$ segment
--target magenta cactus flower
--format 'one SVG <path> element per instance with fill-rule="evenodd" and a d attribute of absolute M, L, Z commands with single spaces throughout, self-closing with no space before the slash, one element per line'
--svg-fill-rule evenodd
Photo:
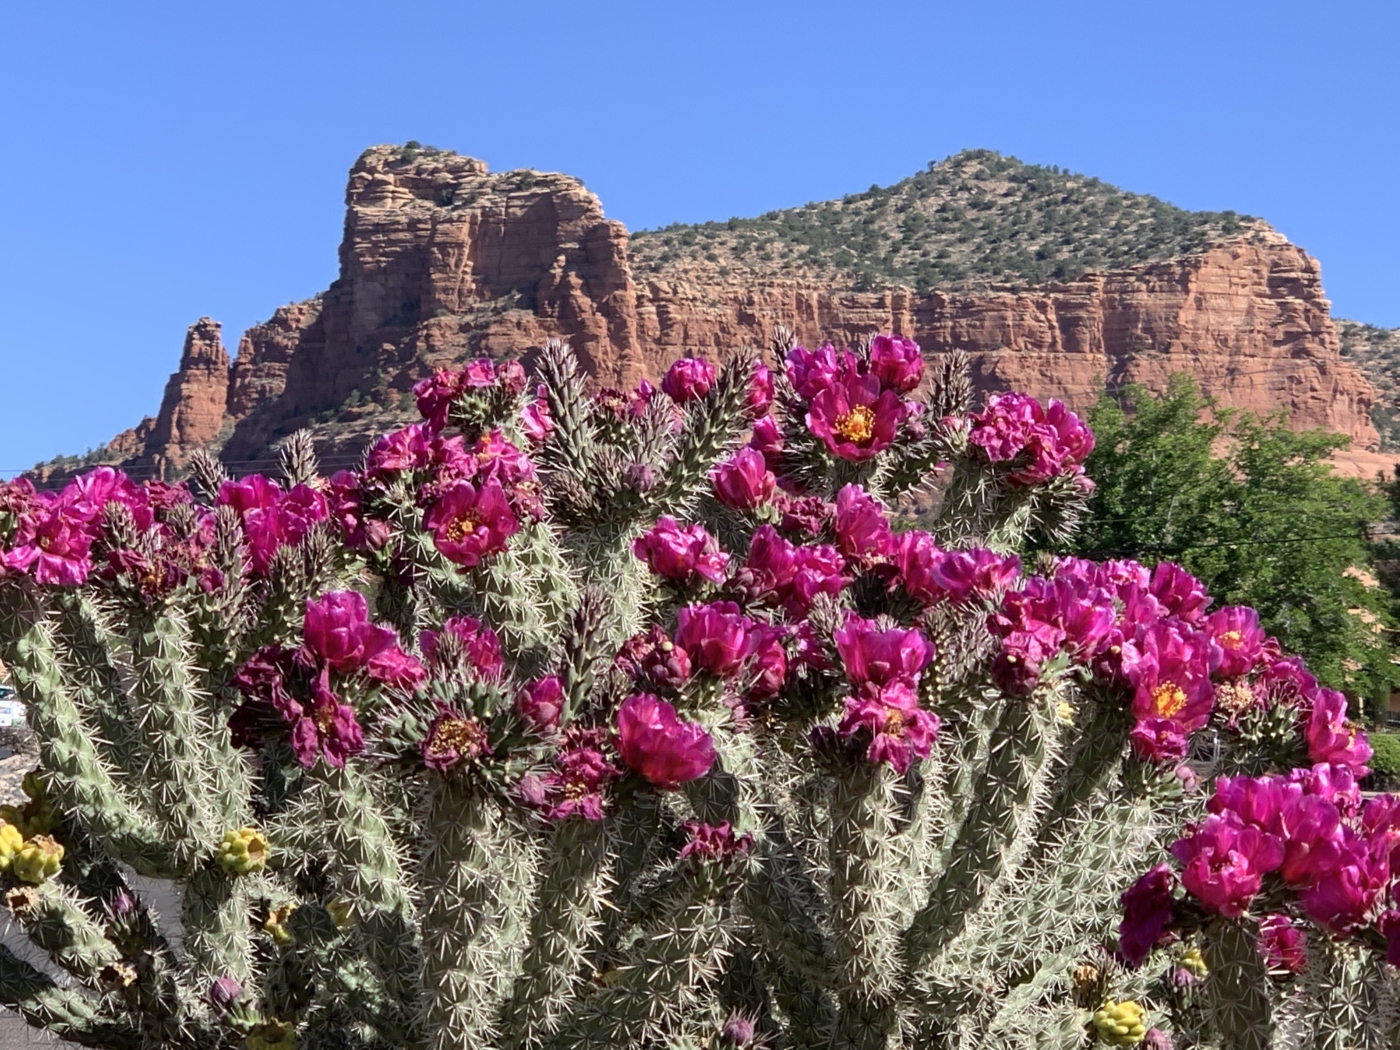
<path fill-rule="evenodd" d="M 996 600 L 1020 578 L 1021 562 L 1018 556 L 1003 556 L 985 548 L 972 548 L 966 550 L 950 551 L 932 563 L 930 569 L 933 581 L 939 586 L 950 601 L 956 602 L 976 598 L 986 601 Z"/>
<path fill-rule="evenodd" d="M 76 506 L 62 497 L 41 494 L 35 501 L 43 509 L 21 517 L 15 539 L 6 557 L 6 568 L 17 571 L 30 571 L 39 584 L 64 588 L 78 587 L 85 583 L 92 568 L 90 552 L 96 529 L 85 508 Z"/>
<path fill-rule="evenodd" d="M 366 473 L 379 477 L 387 477 L 400 472 L 426 469 L 433 463 L 433 430 L 428 423 L 411 425 L 382 436 L 371 449 L 366 461 Z"/>
<path fill-rule="evenodd" d="M 510 538 L 519 531 L 520 525 L 499 482 L 491 479 L 478 487 L 468 482 L 453 484 L 431 508 L 424 519 L 425 527 L 433 531 L 435 546 L 447 558 L 464 569 L 475 567 L 486 557 L 505 549 Z"/>
<path fill-rule="evenodd" d="M 425 657 L 431 660 L 436 660 L 439 635 L 443 633 L 450 633 L 461 641 L 468 661 L 481 677 L 491 679 L 500 677 L 504 669 L 504 665 L 499 638 L 494 630 L 471 616 L 450 617 L 443 625 L 442 632 L 426 630 L 420 633 L 419 646 Z"/>
<path fill-rule="evenodd" d="M 1239 918 L 1262 888 L 1263 877 L 1280 867 L 1284 854 L 1283 844 L 1277 837 L 1243 824 L 1231 814 L 1217 815 L 1211 814 L 1192 833 L 1173 844 L 1170 851 L 1183 865 L 1181 880 L 1186 889 L 1209 911 L 1231 918 Z"/>
<path fill-rule="evenodd" d="M 448 774 L 462 764 L 491 753 L 485 728 L 474 718 L 465 717 L 439 703 L 439 713 L 430 726 L 421 744 L 421 754 L 425 766 L 441 774 Z"/>
<path fill-rule="evenodd" d="M 330 688 L 327 668 L 323 668 L 310 684 L 311 697 L 302 714 L 292 723 L 290 740 L 293 751 L 299 763 L 306 768 L 314 766 L 318 757 L 323 757 L 328 764 L 336 768 L 344 768 L 347 758 L 364 750 L 364 736 L 353 708 L 342 702 Z"/>
<path fill-rule="evenodd" d="M 682 528 L 674 518 L 662 515 L 652 528 L 634 541 L 633 552 L 656 575 L 681 583 L 694 583 L 699 577 L 714 583 L 723 582 L 729 556 L 719 550 L 717 541 L 698 523 Z"/>
<path fill-rule="evenodd" d="M 1170 929 L 1176 917 L 1175 890 L 1177 884 L 1175 875 L 1166 864 L 1159 864 L 1140 877 L 1120 898 L 1124 913 L 1119 929 L 1119 956 L 1129 968 L 1137 969 L 1144 963 L 1153 948 L 1169 942 L 1174 937 Z"/>
<path fill-rule="evenodd" d="M 634 694 L 624 701 L 617 713 L 618 750 L 627 765 L 653 785 L 669 791 L 706 774 L 714 762 L 714 746 L 710 736 L 699 724 L 680 722 L 673 706 L 651 694 Z"/>
<path fill-rule="evenodd" d="M 761 454 L 768 470 L 776 475 L 779 473 L 784 442 L 781 429 L 777 421 L 771 416 L 764 416 L 754 422 L 750 441 L 748 446 Z"/>
<path fill-rule="evenodd" d="M 565 703 L 565 697 L 560 679 L 555 675 L 549 675 L 523 686 L 516 696 L 516 709 L 523 721 L 534 731 L 544 736 L 549 736 L 558 730 Z"/>
<path fill-rule="evenodd" d="M 1204 610 L 1211 600 L 1203 583 L 1180 566 L 1169 562 L 1161 562 L 1153 571 L 1148 592 L 1160 603 L 1165 615 L 1174 616 L 1188 623 L 1193 623 L 1204 617 Z"/>
<path fill-rule="evenodd" d="M 546 820 L 557 822 L 573 817 L 593 821 L 602 820 L 607 804 L 607 789 L 622 771 L 607 755 L 607 735 L 604 730 L 571 725 L 564 730 L 563 739 L 550 771 L 543 776 L 532 774 L 523 778 L 518 787 L 521 800 L 541 813 Z"/>
<path fill-rule="evenodd" d="M 741 613 L 736 603 L 726 601 L 687 607 L 680 610 L 674 637 L 675 643 L 684 649 L 695 666 L 722 677 L 732 676 L 741 668 L 749 653 L 749 636 L 754 626 L 753 621 Z"/>
<path fill-rule="evenodd" d="M 922 530 L 909 530 L 898 534 L 895 538 L 892 559 L 898 571 L 898 579 L 907 595 L 927 604 L 932 604 L 947 597 L 947 593 L 934 577 L 934 568 L 942 562 L 945 552 L 938 547 L 932 535 Z"/>
<path fill-rule="evenodd" d="M 773 496 L 776 485 L 776 478 L 767 465 L 763 453 L 747 446 L 716 468 L 712 476 L 712 482 L 715 494 L 721 503 L 736 510 L 749 510 L 767 503 Z"/>
<path fill-rule="evenodd" d="M 303 636 L 306 646 L 333 670 L 343 673 L 351 673 L 365 667 L 388 648 L 397 646 L 397 637 L 394 631 L 374 625 L 369 621 L 368 606 L 364 595 L 357 591 L 336 591 L 307 601 L 303 630 Z"/>
<path fill-rule="evenodd" d="M 827 343 L 816 351 L 809 351 L 804 347 L 798 346 L 789 351 L 786 358 L 787 375 L 794 390 L 804 401 L 811 401 L 834 384 L 840 375 L 854 371 L 854 358 L 849 351 L 836 352 L 831 344 Z"/>
<path fill-rule="evenodd" d="M 756 421 L 766 416 L 771 409 L 774 398 L 774 389 L 771 371 L 760 362 L 755 364 L 754 371 L 749 385 L 746 406 L 750 420 Z"/>
<path fill-rule="evenodd" d="M 662 380 L 661 389 L 679 405 L 684 405 L 703 398 L 708 394 L 716 379 L 716 370 L 713 364 L 702 358 L 682 358 L 673 363 Z"/>
<path fill-rule="evenodd" d="M 1311 761 L 1347 767 L 1358 777 L 1366 775 L 1369 771 L 1367 764 L 1373 753 L 1365 733 L 1356 725 L 1347 720 L 1347 700 L 1341 692 L 1321 688 L 1316 695 L 1306 725 L 1305 736 Z"/>
<path fill-rule="evenodd" d="M 530 442 L 537 445 L 547 440 L 554 428 L 554 422 L 550 414 L 544 386 L 537 387 L 536 397 L 522 408 L 520 415 L 521 430 Z"/>
<path fill-rule="evenodd" d="M 836 507 L 837 547 L 846 557 L 857 561 L 866 562 L 883 559 L 892 553 L 895 545 L 894 536 L 885 507 L 858 485 L 851 484 L 843 487 L 837 494 Z"/>
<path fill-rule="evenodd" d="M 715 825 L 694 821 L 685 821 L 680 827 L 689 834 L 689 840 L 680 850 L 677 858 L 683 860 L 691 858 L 700 863 L 723 863 L 749 852 L 753 845 L 753 836 L 748 833 L 737 835 L 728 820 Z"/>
<path fill-rule="evenodd" d="M 1307 963 L 1306 934 L 1289 916 L 1272 912 L 1261 919 L 1258 927 L 1257 946 L 1260 955 L 1270 970 L 1275 972 L 1300 973 Z"/>
<path fill-rule="evenodd" d="M 918 679 L 920 673 L 934 655 L 934 648 L 918 630 L 895 627 L 883 631 L 872 622 L 851 613 L 843 627 L 834 632 L 834 638 L 848 678 L 858 687 L 874 686 L 877 692 L 880 687 L 896 683 L 912 686 Z"/>
<path fill-rule="evenodd" d="M 847 698 L 843 717 L 837 728 L 837 735 L 843 738 L 869 738 L 865 759 L 873 764 L 886 763 L 899 774 L 905 773 L 915 758 L 928 758 L 939 728 L 939 718 L 919 707 L 917 695 L 911 687 L 902 680 L 895 679 L 875 691 Z"/>
<path fill-rule="evenodd" d="M 811 400 L 806 419 L 809 430 L 823 441 L 831 453 L 845 460 L 861 462 L 872 458 L 894 442 L 899 423 L 907 413 L 897 394 L 891 390 L 882 390 L 876 377 L 851 374 L 837 380 Z"/>
<path fill-rule="evenodd" d="M 1232 606 L 1219 609 L 1205 618 L 1202 627 L 1220 648 L 1222 656 L 1215 673 L 1222 678 L 1237 678 L 1251 673 L 1263 657 L 1263 645 L 1267 634 L 1259 625 L 1258 613 L 1252 608 L 1241 606 Z"/>
<path fill-rule="evenodd" d="M 1012 393 L 991 396 L 983 413 L 973 413 L 968 439 L 971 444 L 981 448 L 990 462 L 1016 465 L 1006 476 L 1011 483 L 1026 486 L 1042 483 L 1062 474 L 1081 474 L 1083 462 L 1094 447 L 1093 435 L 1078 417 L 1057 400 L 1051 398 L 1046 406 L 1028 395 Z"/>
<path fill-rule="evenodd" d="M 1299 892 L 1299 900 L 1307 917 L 1336 934 L 1345 935 L 1366 924 L 1377 904 L 1383 900 L 1391 882 L 1388 850 L 1381 856 L 1376 856 L 1362 838 L 1352 835 L 1343 846 L 1338 863 Z"/>
<path fill-rule="evenodd" d="M 922 380 L 923 360 L 919 345 L 912 340 L 898 335 L 878 335 L 871 341 L 869 363 L 870 370 L 884 388 L 902 394 L 912 392 Z"/>
<path fill-rule="evenodd" d="M 415 384 L 412 391 L 419 411 L 430 428 L 436 432 L 447 427 L 451 406 L 466 388 L 464 374 L 458 371 L 444 370 Z"/>

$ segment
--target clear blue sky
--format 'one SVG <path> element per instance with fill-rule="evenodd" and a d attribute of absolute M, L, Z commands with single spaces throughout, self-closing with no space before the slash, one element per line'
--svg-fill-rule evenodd
<path fill-rule="evenodd" d="M 0 470 L 97 445 L 156 409 L 187 325 L 203 314 L 222 320 L 227 343 L 280 304 L 313 295 L 335 277 L 346 169 L 367 145 L 413 139 L 479 157 L 498 170 L 526 166 L 573 173 L 599 194 L 608 213 L 634 228 L 751 214 L 891 183 L 960 148 L 985 147 L 1082 172 L 1195 209 L 1231 209 L 1261 216 L 1319 257 L 1337 315 L 1400 326 L 1400 4 L 1329 2 L 989 2 L 886 2 L 504 3 L 323 0 L 104 3 L 22 0 L 0 6 L 0 198 L 4 203 L 0 248 Z"/>

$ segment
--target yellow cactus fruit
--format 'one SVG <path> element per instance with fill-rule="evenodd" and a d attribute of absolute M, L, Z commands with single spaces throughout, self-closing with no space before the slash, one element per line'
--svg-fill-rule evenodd
<path fill-rule="evenodd" d="M 274 1019 L 255 1026 L 245 1039 L 246 1050 L 293 1050 L 296 1044 L 294 1025 L 288 1022 L 282 1022 Z"/>
<path fill-rule="evenodd" d="M 11 862 L 11 871 L 20 881 L 37 885 L 58 874 L 64 853 L 64 847 L 51 837 L 46 835 L 36 835 L 25 842 Z"/>
<path fill-rule="evenodd" d="M 1203 978 L 1207 976 L 1209 971 L 1201 952 L 1199 948 L 1191 947 L 1184 952 L 1179 961 L 1179 966 L 1187 971 L 1197 978 Z"/>
<path fill-rule="evenodd" d="M 219 849 L 219 864 L 225 872 L 237 876 L 253 873 L 265 867 L 270 853 L 270 845 L 265 835 L 255 828 L 245 827 L 235 831 L 230 831 L 225 834 Z"/>
<path fill-rule="evenodd" d="M 1146 1015 L 1141 1005 L 1134 1001 L 1129 1000 L 1116 1003 L 1108 1002 L 1093 1014 L 1092 1023 L 1099 1040 L 1110 1046 L 1129 1047 L 1142 1043 L 1147 1032 Z"/>
<path fill-rule="evenodd" d="M 352 921 L 353 915 L 352 904 L 346 900 L 338 898 L 329 902 L 326 906 L 327 911 L 337 928 L 342 928 L 346 926 Z"/>
<path fill-rule="evenodd" d="M 1056 718 L 1058 722 L 1064 725 L 1069 726 L 1074 725 L 1075 709 L 1068 701 L 1060 701 L 1056 707 Z"/>
<path fill-rule="evenodd" d="M 51 833 L 58 826 L 60 813 L 45 794 L 44 782 L 36 770 L 24 777 L 23 788 L 29 799 L 23 806 L 7 805 L 0 806 L 0 819 L 17 827 L 24 837 Z"/>
<path fill-rule="evenodd" d="M 0 872 L 9 871 L 13 860 L 23 846 L 23 835 L 13 823 L 0 824 Z"/>
<path fill-rule="evenodd" d="M 274 942 L 280 945 L 291 944 L 294 940 L 294 936 L 285 924 L 296 909 L 297 904 L 287 904 L 279 908 L 271 909 L 263 927 L 265 931 L 272 935 Z"/>

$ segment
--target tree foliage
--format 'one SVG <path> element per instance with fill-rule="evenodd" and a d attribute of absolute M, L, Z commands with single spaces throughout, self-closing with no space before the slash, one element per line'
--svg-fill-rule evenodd
<path fill-rule="evenodd" d="M 1088 519 L 1074 546 L 1087 557 L 1178 561 L 1205 582 L 1219 604 L 1251 605 L 1284 647 L 1303 654 L 1320 680 L 1358 696 L 1375 699 L 1400 682 L 1400 668 L 1391 662 L 1393 617 L 1386 592 L 1374 584 L 1374 536 L 1389 510 L 1385 496 L 1363 482 L 1334 475 L 1328 460 L 1349 439 L 1322 431 L 1294 432 L 1281 416 L 1264 418 L 1217 408 L 1188 375 L 1177 374 L 1159 396 L 1138 385 L 1101 400 L 1089 415 L 1098 443 L 1085 468 L 1097 485 Z"/>

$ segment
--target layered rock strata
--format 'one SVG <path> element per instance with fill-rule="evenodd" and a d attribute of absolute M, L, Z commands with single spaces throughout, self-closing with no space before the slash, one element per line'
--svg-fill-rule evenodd
<path fill-rule="evenodd" d="M 214 323 L 204 318 L 190 330 L 179 372 L 171 378 L 159 416 L 120 436 L 109 450 L 128 462 L 179 467 L 197 445 L 218 443 L 229 465 L 259 462 L 273 443 L 299 426 L 314 424 L 328 443 L 344 446 L 403 414 L 413 382 L 434 370 L 472 356 L 527 356 L 554 335 L 570 340 L 600 384 L 623 385 L 658 375 L 677 356 L 764 345 L 774 324 L 787 324 L 806 342 L 845 341 L 878 329 L 911 335 L 929 351 L 969 350 L 983 390 L 1018 388 L 1085 407 L 1107 388 L 1138 381 L 1160 388 L 1172 372 L 1188 371 L 1223 405 L 1265 414 L 1283 410 L 1298 428 L 1321 427 L 1348 435 L 1359 448 L 1376 448 L 1371 386 L 1342 358 L 1316 260 L 1278 234 L 1257 228 L 1196 254 L 1033 288 L 919 295 L 905 288 L 871 291 L 782 279 L 741 280 L 718 269 L 706 280 L 634 276 L 628 262 L 628 233 L 575 178 L 526 171 L 490 174 L 482 162 L 450 153 L 381 147 L 366 151 L 351 171 L 339 277 L 322 296 L 282 308 L 243 335 L 231 368 Z"/>

